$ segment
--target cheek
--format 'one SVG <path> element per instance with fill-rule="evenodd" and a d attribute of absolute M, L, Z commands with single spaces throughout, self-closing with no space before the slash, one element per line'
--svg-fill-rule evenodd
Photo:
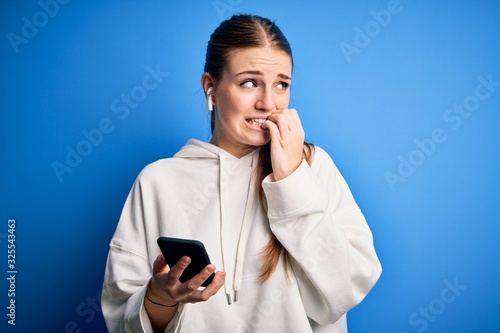
<path fill-rule="evenodd" d="M 241 117 L 241 113 L 238 108 L 238 104 L 227 103 L 217 111 L 217 116 L 219 124 L 224 128 L 233 128 L 237 127 Z"/>
<path fill-rule="evenodd" d="M 279 96 L 276 100 L 276 105 L 277 109 L 287 109 L 289 105 L 289 102 L 290 98 L 289 93 Z"/>
<path fill-rule="evenodd" d="M 219 101 L 219 105 L 221 109 L 224 113 L 233 115 L 238 114 L 242 110 L 248 107 L 248 105 L 252 105 L 252 97 L 248 95 L 243 94 L 239 94 L 233 89 L 227 89 L 228 91 L 224 95 L 220 97 Z"/>
<path fill-rule="evenodd" d="M 233 98 L 232 100 L 232 104 L 235 111 L 238 110 L 237 112 L 242 112 L 242 110 L 246 110 L 253 107 L 254 106 L 256 102 L 256 98 L 255 94 L 247 93 L 241 93 Z"/>

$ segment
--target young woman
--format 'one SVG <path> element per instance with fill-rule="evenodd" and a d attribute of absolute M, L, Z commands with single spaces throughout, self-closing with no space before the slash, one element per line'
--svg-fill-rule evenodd
<path fill-rule="evenodd" d="M 251 15 L 237 15 L 221 23 L 211 36 L 207 49 L 205 71 L 201 79 L 212 117 L 212 138 L 209 143 L 192 139 L 173 157 L 152 163 L 140 173 L 127 199 L 117 228 L 110 245 L 103 291 L 102 307 L 109 332 L 347 332 L 346 313 L 363 299 L 379 278 L 381 267 L 374 249 L 371 233 L 343 178 L 325 151 L 304 142 L 305 135 L 297 111 L 288 108 L 293 65 L 290 45 L 278 27 L 268 19 Z M 155 241 L 161 236 L 200 240 L 204 243 L 212 262 L 193 278 L 181 284 L 179 277 L 191 261 L 185 256 L 177 263 L 167 263 Z M 215 277 L 205 289 L 199 286 L 215 271 Z"/>

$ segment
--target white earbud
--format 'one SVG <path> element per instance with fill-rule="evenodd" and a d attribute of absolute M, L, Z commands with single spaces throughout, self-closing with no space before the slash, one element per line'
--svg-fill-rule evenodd
<path fill-rule="evenodd" d="M 208 109 L 209 111 L 213 111 L 213 103 L 211 95 L 212 93 L 212 87 L 210 87 L 209 89 L 208 87 L 207 94 L 207 99 Z"/>

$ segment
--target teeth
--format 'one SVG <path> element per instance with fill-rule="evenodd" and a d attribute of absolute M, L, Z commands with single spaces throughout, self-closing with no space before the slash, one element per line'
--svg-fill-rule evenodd
<path fill-rule="evenodd" d="M 252 122 L 258 124 L 263 124 L 265 121 L 265 119 L 250 119 L 249 122 Z"/>

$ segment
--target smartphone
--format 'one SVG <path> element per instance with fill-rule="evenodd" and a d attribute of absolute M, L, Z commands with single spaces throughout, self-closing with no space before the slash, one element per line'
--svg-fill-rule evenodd
<path fill-rule="evenodd" d="M 164 256 L 169 267 L 173 267 L 183 256 L 187 256 L 191 258 L 191 263 L 186 268 L 180 278 L 180 282 L 185 282 L 193 277 L 206 267 L 206 265 L 210 264 L 210 260 L 206 250 L 202 242 L 196 240 L 165 237 L 159 237 L 157 241 L 161 251 Z M 212 275 L 203 282 L 202 286 L 205 287 L 209 285 L 216 273 L 212 273 Z"/>

